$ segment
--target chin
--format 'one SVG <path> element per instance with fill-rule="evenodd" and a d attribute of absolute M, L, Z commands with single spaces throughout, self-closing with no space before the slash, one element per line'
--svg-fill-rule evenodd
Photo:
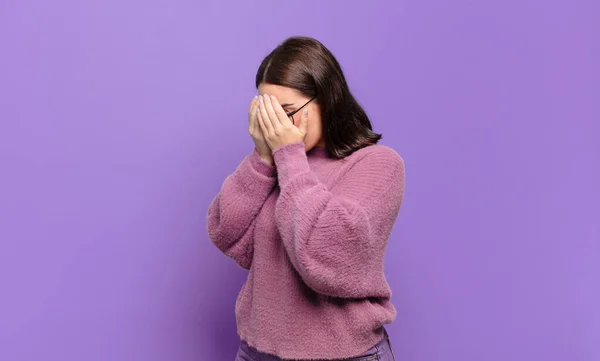
<path fill-rule="evenodd" d="M 307 152 L 313 149 L 314 148 L 321 147 L 319 148 L 324 148 L 325 146 L 323 141 L 318 141 L 312 140 L 314 141 L 305 142 L 305 151 Z"/>
<path fill-rule="evenodd" d="M 319 145 L 316 144 L 306 144 L 305 142 L 305 151 L 308 152 Z"/>

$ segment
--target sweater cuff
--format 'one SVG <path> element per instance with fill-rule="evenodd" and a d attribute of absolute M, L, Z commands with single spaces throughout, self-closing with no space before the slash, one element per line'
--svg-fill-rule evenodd
<path fill-rule="evenodd" d="M 283 188 L 295 178 L 300 175 L 310 172 L 310 168 L 306 154 L 304 142 L 298 142 L 296 143 L 292 143 L 279 148 L 273 151 L 273 156 L 277 169 L 278 178 L 280 187 Z"/>
<path fill-rule="evenodd" d="M 268 177 L 274 177 L 276 173 L 276 169 L 274 165 L 270 165 L 264 162 L 255 148 L 248 158 L 253 170 L 262 175 Z"/>

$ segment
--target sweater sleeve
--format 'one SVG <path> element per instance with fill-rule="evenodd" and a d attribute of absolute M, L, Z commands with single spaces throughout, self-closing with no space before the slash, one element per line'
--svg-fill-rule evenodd
<path fill-rule="evenodd" d="M 226 178 L 221 189 L 208 208 L 207 221 L 208 234 L 213 244 L 227 256 L 232 258 L 240 266 L 245 269 L 250 269 L 252 261 L 254 245 L 253 235 L 255 226 L 255 219 L 276 183 L 276 174 L 275 167 L 267 164 L 262 161 L 255 149 L 252 154 L 248 155 L 231 175 Z"/>
<path fill-rule="evenodd" d="M 276 205 L 276 223 L 286 250 L 294 267 L 307 285 L 315 291 L 328 296 L 346 298 L 389 297 L 389 289 L 383 273 L 383 258 L 388 239 L 400 208 L 404 191 L 404 163 L 398 154 L 390 148 L 380 146 L 356 155 L 359 159 L 349 165 L 349 169 L 331 189 L 327 188 L 310 169 L 303 144 L 296 143 L 277 149 L 274 153 L 281 192 Z"/>

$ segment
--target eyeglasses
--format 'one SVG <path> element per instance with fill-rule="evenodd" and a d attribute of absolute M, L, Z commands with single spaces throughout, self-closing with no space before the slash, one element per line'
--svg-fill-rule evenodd
<path fill-rule="evenodd" d="M 316 98 L 316 96 L 315 94 L 312 98 L 299 108 L 291 112 L 285 114 L 289 117 L 292 122 L 293 123 L 294 123 L 294 119 L 293 116 L 299 111 L 311 102 Z"/>

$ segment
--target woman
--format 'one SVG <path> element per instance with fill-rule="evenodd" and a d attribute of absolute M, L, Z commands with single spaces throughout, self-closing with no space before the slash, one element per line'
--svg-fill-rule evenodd
<path fill-rule="evenodd" d="M 248 116 L 250 133 L 256 148 L 225 181 L 220 192 L 209 207 L 207 224 L 211 240 L 221 251 L 250 272 L 238 296 L 235 309 L 238 333 L 242 339 L 236 360 L 252 361 L 261 360 L 308 359 L 394 360 L 385 326 L 395 319 L 396 311 L 390 300 L 391 292 L 383 272 L 383 258 L 389 235 L 398 214 L 404 191 L 404 163 L 395 150 L 376 144 L 382 136 L 374 133 L 368 117 L 351 94 L 339 64 L 332 54 L 317 39 L 294 37 L 288 39 L 267 56 L 258 69 L 255 82 L 260 95 L 252 100 Z"/>

